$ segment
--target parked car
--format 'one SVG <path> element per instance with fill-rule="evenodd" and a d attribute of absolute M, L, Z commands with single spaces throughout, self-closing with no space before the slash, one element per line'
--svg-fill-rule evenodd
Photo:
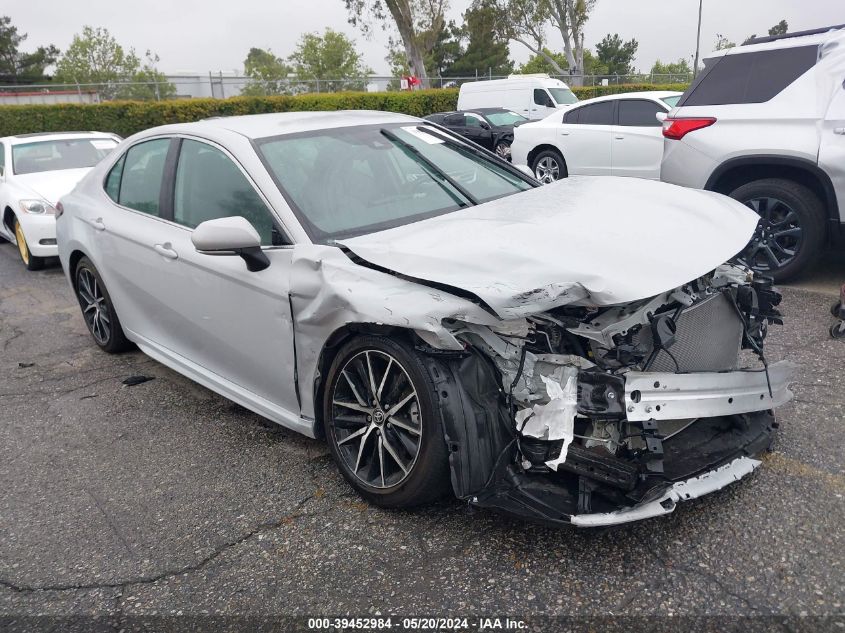
<path fill-rule="evenodd" d="M 489 150 L 493 151 L 502 158 L 510 160 L 514 134 L 513 129 L 528 121 L 525 117 L 504 108 L 480 108 L 475 110 L 430 114 L 425 119 L 443 126 Z"/>
<path fill-rule="evenodd" d="M 670 91 L 651 91 L 616 94 L 585 100 L 561 113 L 556 113 L 540 121 L 521 126 L 516 134 L 512 149 L 514 164 L 529 166 L 539 180 L 546 184 L 571 175 L 612 175 L 659 179 L 663 150 L 662 119 L 675 105 L 682 93 Z"/>
<path fill-rule="evenodd" d="M 324 437 L 343 476 L 366 500 L 391 508 L 422 504 L 450 491 L 471 503 L 553 523 L 606 525 L 666 514 L 680 502 L 724 486 L 756 469 L 775 429 L 771 409 L 788 400 L 789 365 L 761 362 L 768 323 L 779 321 L 772 283 L 726 261 L 745 245 L 758 221 L 754 212 L 725 196 L 636 179 L 574 177 L 545 187 L 504 161 L 430 122 L 398 114 L 360 111 L 253 115 L 154 128 L 128 138 L 59 203 L 57 223 L 60 258 L 95 343 L 109 353 L 135 345 L 153 358 L 259 414 L 311 437 Z M 756 349 L 757 360 L 738 355 L 742 346 Z"/>
<path fill-rule="evenodd" d="M 61 195 L 70 191 L 89 169 L 119 143 L 119 137 L 101 132 L 56 133 L 25 134 L 0 138 L 0 207 L 2 214 L 0 225 L 0 237 L 16 244 L 22 261 L 30 271 L 42 268 L 46 257 L 57 256 L 55 225 L 55 204 Z"/>
<path fill-rule="evenodd" d="M 665 148 L 660 177 L 666 182 L 723 193 L 745 203 L 761 216 L 755 235 L 742 255 L 751 266 L 782 281 L 793 277 L 810 266 L 826 247 L 845 243 L 845 91 L 842 68 L 845 63 L 845 29 L 841 27 L 752 39 L 748 44 L 712 53 L 705 61 L 705 68 L 678 102 L 678 107 L 664 123 Z"/>
<path fill-rule="evenodd" d="M 480 108 L 505 108 L 532 120 L 542 119 L 560 108 L 564 108 L 579 101 L 576 96 L 566 84 L 545 74 L 528 74 L 524 75 L 512 75 L 506 79 L 477 81 L 463 83 L 460 87 L 457 110 L 472 110 Z"/>

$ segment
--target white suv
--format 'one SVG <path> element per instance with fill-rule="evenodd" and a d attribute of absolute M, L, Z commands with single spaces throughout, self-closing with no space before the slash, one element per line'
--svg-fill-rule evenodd
<path fill-rule="evenodd" d="M 842 243 L 845 232 L 845 40 L 845 25 L 780 36 L 754 39 L 750 44 L 712 53 L 701 72 L 663 124 L 664 150 L 660 179 L 669 183 L 721 192 L 747 204 L 762 217 L 755 234 L 742 256 L 749 265 L 782 281 L 808 266 L 826 246 Z"/>

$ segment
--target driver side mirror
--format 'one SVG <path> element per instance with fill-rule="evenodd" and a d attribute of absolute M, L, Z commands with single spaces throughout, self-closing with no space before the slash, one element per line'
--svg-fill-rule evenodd
<path fill-rule="evenodd" d="M 490 124 L 485 121 L 481 121 L 480 124 L 482 129 L 489 131 L 491 128 Z"/>
<path fill-rule="evenodd" d="M 660 111 L 655 113 L 656 118 L 661 124 L 666 120 L 667 116 L 668 116 L 666 112 Z"/>
<path fill-rule="evenodd" d="M 270 262 L 266 255 L 261 249 L 261 237 L 249 221 L 240 216 L 232 216 L 202 222 L 194 229 L 191 239 L 197 251 L 203 254 L 219 256 L 239 256 L 245 261 L 247 268 L 250 272 L 256 272 L 269 268 Z"/>

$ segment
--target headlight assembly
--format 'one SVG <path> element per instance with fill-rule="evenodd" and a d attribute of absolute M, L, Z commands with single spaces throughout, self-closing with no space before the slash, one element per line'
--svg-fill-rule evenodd
<path fill-rule="evenodd" d="M 20 200 L 20 207 L 23 212 L 36 215 L 55 215 L 56 211 L 55 208 L 44 200 L 30 199 L 28 200 Z"/>

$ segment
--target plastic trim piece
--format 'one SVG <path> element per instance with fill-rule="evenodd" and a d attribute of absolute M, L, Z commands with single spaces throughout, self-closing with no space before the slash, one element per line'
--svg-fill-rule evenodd
<path fill-rule="evenodd" d="M 573 515 L 570 522 L 577 527 L 596 527 L 616 525 L 664 515 L 673 512 L 678 502 L 694 499 L 723 488 L 753 472 L 762 462 L 758 460 L 743 456 L 728 463 L 723 466 L 693 478 L 675 483 L 661 498 L 623 510 L 607 513 Z"/>

